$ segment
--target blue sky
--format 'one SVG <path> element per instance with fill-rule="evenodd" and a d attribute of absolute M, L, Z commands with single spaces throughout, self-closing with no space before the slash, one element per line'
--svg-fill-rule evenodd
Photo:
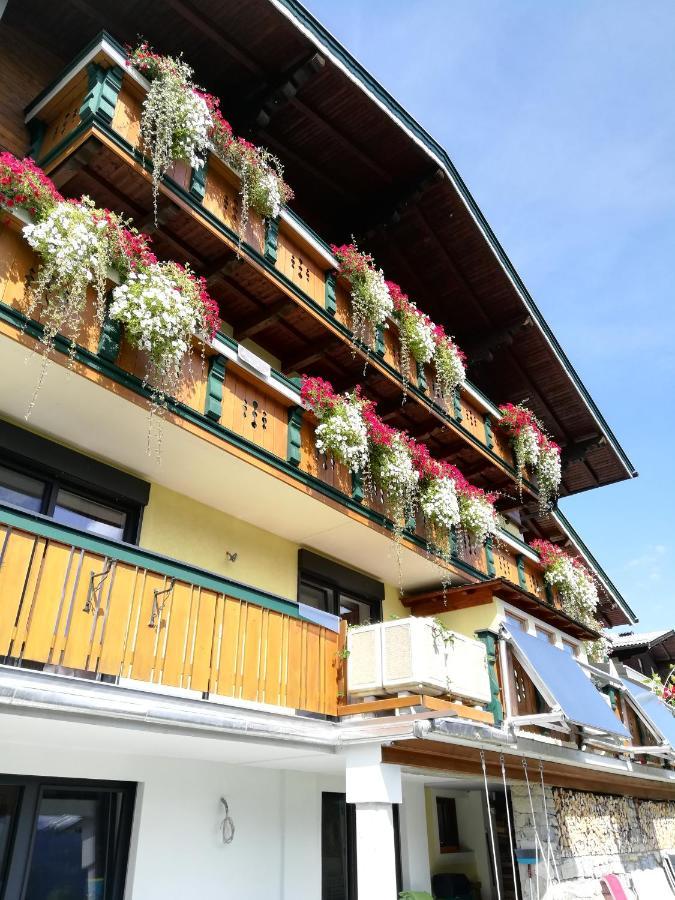
<path fill-rule="evenodd" d="M 675 53 L 675 3 L 668 0 L 422 0 L 304 0 L 309 9 L 447 149 L 491 225 L 640 474 L 638 480 L 601 488 L 563 501 L 561 506 L 639 616 L 641 630 L 675 626 L 674 589 L 675 531 L 671 517 L 675 503 L 675 427 L 671 401 L 675 377 Z"/>

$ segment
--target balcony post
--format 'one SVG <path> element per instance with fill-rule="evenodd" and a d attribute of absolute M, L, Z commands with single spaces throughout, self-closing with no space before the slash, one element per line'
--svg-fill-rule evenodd
<path fill-rule="evenodd" d="M 491 694 L 491 700 L 487 708 L 493 714 L 496 727 L 500 727 L 503 721 L 503 709 L 500 697 L 500 687 L 497 669 L 497 649 L 499 638 L 499 634 L 489 629 L 485 629 L 475 632 L 477 638 L 483 642 L 486 648 L 487 654 L 488 671 Z M 506 673 L 502 674 L 506 677 Z"/>
<path fill-rule="evenodd" d="M 108 124 L 112 123 L 119 93 L 122 85 L 123 73 L 121 67 L 115 66 L 105 69 L 94 62 L 87 65 L 88 89 L 79 111 L 80 118 L 84 122 L 88 122 L 98 117 Z"/>
<path fill-rule="evenodd" d="M 401 772 L 399 766 L 381 763 L 381 748 L 379 744 L 369 744 L 350 748 L 346 753 L 346 802 L 355 804 L 356 818 L 356 860 L 358 895 L 369 900 L 394 900 L 397 894 L 393 804 L 402 802 Z"/>
<path fill-rule="evenodd" d="M 494 446 L 494 439 L 492 429 L 492 421 L 491 416 L 485 412 L 484 419 L 485 441 L 487 449 L 492 450 Z"/>
<path fill-rule="evenodd" d="M 118 321 L 110 319 L 107 309 L 106 316 L 102 326 L 99 338 L 98 351 L 98 355 L 103 359 L 111 363 L 115 363 L 120 352 L 122 336 L 122 324 Z"/>
<path fill-rule="evenodd" d="M 527 590 L 527 585 L 525 567 L 525 563 L 523 554 L 517 554 L 515 558 L 518 573 L 519 585 L 523 590 Z"/>

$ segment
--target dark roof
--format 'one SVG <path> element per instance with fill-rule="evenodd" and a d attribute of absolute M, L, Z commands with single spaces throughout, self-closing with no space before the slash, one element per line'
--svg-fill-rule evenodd
<path fill-rule="evenodd" d="M 399 281 L 425 311 L 455 334 L 474 362 L 469 377 L 496 402 L 526 400 L 572 460 L 565 471 L 563 493 L 572 493 L 635 476 L 636 472 L 572 366 L 444 150 L 345 49 L 295 0 L 201 0 L 130 0 L 118 5 L 103 0 L 64 0 L 57 4 L 25 0 L 9 4 L 3 21 L 16 26 L 53 52 L 57 47 L 65 63 L 102 28 L 123 41 L 134 42 L 140 32 L 162 52 L 181 53 L 196 67 L 198 80 L 223 98 L 224 111 L 237 130 L 269 146 L 286 164 L 288 179 L 297 192 L 294 207 L 324 239 L 341 242 L 355 234 L 363 247 L 372 250 L 389 277 Z"/>
<path fill-rule="evenodd" d="M 671 629 L 638 634 L 632 633 L 621 634 L 617 636 L 612 636 L 612 649 L 610 655 L 622 660 L 626 660 L 637 654 L 648 653 L 657 661 L 675 661 L 675 630 Z"/>

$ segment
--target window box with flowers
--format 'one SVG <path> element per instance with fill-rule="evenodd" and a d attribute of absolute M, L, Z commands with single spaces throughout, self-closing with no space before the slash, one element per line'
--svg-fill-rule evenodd
<path fill-rule="evenodd" d="M 183 160 L 198 172 L 206 163 L 208 152 L 212 152 L 232 168 L 240 178 L 240 211 L 239 234 L 244 235 L 251 208 L 264 219 L 278 217 L 283 206 L 293 198 L 293 192 L 284 180 L 281 162 L 269 152 L 240 137 L 235 137 L 231 127 L 220 112 L 220 99 L 202 89 L 193 80 L 194 70 L 180 57 L 176 58 L 156 53 L 145 41 L 128 52 L 128 63 L 148 79 L 150 86 L 142 105 L 141 126 L 141 146 L 153 163 L 153 196 L 156 211 L 159 182 L 174 163 Z"/>
<path fill-rule="evenodd" d="M 522 492 L 523 470 L 528 469 L 536 475 L 538 486 L 541 513 L 545 513 L 557 498 L 561 481 L 561 462 L 559 446 L 546 435 L 542 425 L 532 412 L 525 406 L 508 403 L 499 407 L 501 415 L 500 425 L 509 435 L 514 453 L 520 491 Z"/>
<path fill-rule="evenodd" d="M 572 556 L 560 547 L 544 540 L 533 540 L 530 545 L 539 555 L 544 571 L 544 580 L 547 585 L 557 590 L 564 612 L 593 630 L 600 631 L 602 627 L 596 616 L 599 599 L 596 581 L 582 561 Z M 607 640 L 602 637 L 595 641 L 586 643 L 586 650 L 590 659 L 601 661 L 607 657 Z"/>

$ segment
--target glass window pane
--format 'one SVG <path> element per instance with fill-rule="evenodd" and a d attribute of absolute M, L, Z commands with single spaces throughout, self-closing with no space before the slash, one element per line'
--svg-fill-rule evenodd
<path fill-rule="evenodd" d="M 9 503 L 31 511 L 40 512 L 43 500 L 45 488 L 44 482 L 0 465 L 0 502 Z"/>
<path fill-rule="evenodd" d="M 550 632 L 544 629 L 535 626 L 536 637 L 541 640 L 545 641 L 552 644 L 554 643 L 554 635 Z"/>
<path fill-rule="evenodd" d="M 299 602 L 320 610 L 333 613 L 330 602 L 333 593 L 326 589 L 301 580 L 299 588 Z"/>
<path fill-rule="evenodd" d="M 339 616 L 344 619 L 350 624 L 364 624 L 372 620 L 372 610 L 369 604 L 347 595 L 341 594 L 339 597 Z"/>
<path fill-rule="evenodd" d="M 91 790 L 73 791 L 50 789 L 44 791 L 39 806 L 34 845 L 31 859 L 25 900 L 44 900 L 51 897 L 61 900 L 104 900 L 109 890 L 109 882 L 113 877 L 114 854 L 122 799 L 122 792 L 108 792 Z"/>
<path fill-rule="evenodd" d="M 567 653 L 572 656 L 576 656 L 577 649 L 575 645 L 567 641 L 563 640 L 562 643 L 563 650 Z"/>
<path fill-rule="evenodd" d="M 123 538 L 126 521 L 126 512 L 113 508 L 62 489 L 58 493 L 53 516 L 56 521 L 105 537 L 119 540 Z"/>
<path fill-rule="evenodd" d="M 506 619 L 507 625 L 520 630 L 525 630 L 525 622 L 521 619 L 511 614 L 507 614 Z"/>
<path fill-rule="evenodd" d="M 16 816 L 20 795 L 20 787 L 13 785 L 0 785 L 0 889 L 2 885 L 7 861 L 7 857 L 16 821 Z"/>

